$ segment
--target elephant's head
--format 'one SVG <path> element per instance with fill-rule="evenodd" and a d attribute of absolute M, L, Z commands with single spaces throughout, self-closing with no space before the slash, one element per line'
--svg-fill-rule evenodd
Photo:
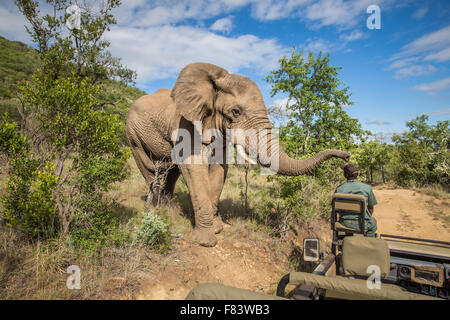
<path fill-rule="evenodd" d="M 322 162 L 332 157 L 338 157 L 348 161 L 351 154 L 338 150 L 328 150 L 320 152 L 310 158 L 303 160 L 292 159 L 278 146 L 278 142 L 271 133 L 271 125 L 261 92 L 255 83 L 247 77 L 229 73 L 224 69 L 214 65 L 205 63 L 193 63 L 185 67 L 181 72 L 171 93 L 171 97 L 175 101 L 177 109 L 184 118 L 191 122 L 200 121 L 204 123 L 206 119 L 213 122 L 213 127 L 223 132 L 227 129 L 253 130 L 257 136 L 253 139 L 245 138 L 243 145 L 247 154 L 257 155 L 258 160 L 262 165 L 270 166 L 272 155 L 276 155 L 278 162 L 278 173 L 289 175 L 297 175 L 309 172 Z M 261 148 L 261 142 L 266 146 L 267 152 L 258 152 Z"/>

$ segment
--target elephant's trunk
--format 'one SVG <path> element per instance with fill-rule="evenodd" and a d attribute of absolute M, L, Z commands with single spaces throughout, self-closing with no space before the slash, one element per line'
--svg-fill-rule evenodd
<path fill-rule="evenodd" d="M 305 174 L 310 172 L 323 162 L 332 157 L 337 157 L 348 161 L 350 156 L 348 153 L 338 150 L 329 150 L 321 151 L 309 158 L 300 160 L 289 157 L 279 145 L 278 139 L 271 134 L 271 129 L 260 130 L 260 131 L 256 140 L 254 137 L 249 139 L 245 147 L 245 151 L 251 156 L 257 155 L 258 162 L 262 165 L 270 168 L 280 174 L 294 176 Z M 258 141 L 257 146 L 249 141 Z"/>
<path fill-rule="evenodd" d="M 279 162 L 279 166 L 278 173 L 285 175 L 289 175 L 294 176 L 308 173 L 315 169 L 318 165 L 332 157 L 337 157 L 342 158 L 344 153 L 343 151 L 337 150 L 327 150 L 319 152 L 309 158 L 300 160 L 295 159 L 291 158 L 280 148 Z"/>

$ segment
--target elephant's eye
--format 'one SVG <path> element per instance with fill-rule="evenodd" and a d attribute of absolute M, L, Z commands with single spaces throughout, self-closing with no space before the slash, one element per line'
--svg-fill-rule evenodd
<path fill-rule="evenodd" d="M 233 108 L 232 110 L 233 116 L 237 117 L 241 114 L 241 110 L 238 108 Z"/>

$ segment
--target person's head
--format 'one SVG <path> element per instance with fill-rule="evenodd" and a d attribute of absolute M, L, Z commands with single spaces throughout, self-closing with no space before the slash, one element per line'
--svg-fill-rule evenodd
<path fill-rule="evenodd" d="M 353 164 L 346 164 L 340 167 L 344 171 L 344 175 L 347 180 L 352 180 L 357 178 L 359 173 L 359 171 L 357 166 Z"/>

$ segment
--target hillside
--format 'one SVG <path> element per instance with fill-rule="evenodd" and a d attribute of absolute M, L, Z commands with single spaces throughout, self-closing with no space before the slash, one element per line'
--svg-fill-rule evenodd
<path fill-rule="evenodd" d="M 16 97 L 17 90 L 16 85 L 25 80 L 29 79 L 39 65 L 39 58 L 37 52 L 31 47 L 23 43 L 16 41 L 12 41 L 0 36 L 0 115 L 7 111 L 13 120 L 19 120 L 19 115 L 16 108 L 18 101 Z M 125 85 L 117 81 L 109 81 L 104 84 L 104 90 L 100 95 L 100 100 L 108 111 L 119 114 L 124 122 L 126 114 L 131 103 L 138 98 L 146 93 L 138 88 Z"/>

